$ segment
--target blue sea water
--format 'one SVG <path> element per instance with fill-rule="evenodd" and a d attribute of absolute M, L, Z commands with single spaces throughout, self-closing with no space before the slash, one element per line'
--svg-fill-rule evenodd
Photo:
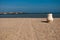
<path fill-rule="evenodd" d="M 21 14 L 0 14 L 0 18 L 46 18 L 47 17 L 47 13 L 25 13 Z M 60 13 L 53 13 L 53 17 L 56 18 L 60 18 Z"/>

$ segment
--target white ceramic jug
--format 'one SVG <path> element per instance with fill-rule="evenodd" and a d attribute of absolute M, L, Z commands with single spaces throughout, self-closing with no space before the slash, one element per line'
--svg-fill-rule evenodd
<path fill-rule="evenodd" d="M 49 13 L 48 16 L 47 21 L 49 22 L 53 22 L 53 17 L 52 13 Z"/>

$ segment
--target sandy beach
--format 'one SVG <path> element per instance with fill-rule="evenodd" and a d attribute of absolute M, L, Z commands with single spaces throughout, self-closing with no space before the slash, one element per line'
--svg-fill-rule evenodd
<path fill-rule="evenodd" d="M 46 18 L 0 18 L 0 40 L 60 40 L 60 18 L 54 18 L 54 22 L 50 23 L 45 22 L 46 20 Z"/>

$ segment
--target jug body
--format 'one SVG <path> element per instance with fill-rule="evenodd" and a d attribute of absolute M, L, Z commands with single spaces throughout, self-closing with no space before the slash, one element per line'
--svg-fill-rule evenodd
<path fill-rule="evenodd" d="M 53 22 L 53 17 L 52 13 L 49 13 L 48 16 L 47 21 L 49 22 Z"/>

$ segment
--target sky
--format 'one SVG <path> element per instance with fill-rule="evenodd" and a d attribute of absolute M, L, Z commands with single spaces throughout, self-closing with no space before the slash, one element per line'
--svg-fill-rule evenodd
<path fill-rule="evenodd" d="M 60 12 L 60 0 L 0 0 L 0 12 L 24 12 L 31 13 L 35 13 L 48 12 Z"/>

